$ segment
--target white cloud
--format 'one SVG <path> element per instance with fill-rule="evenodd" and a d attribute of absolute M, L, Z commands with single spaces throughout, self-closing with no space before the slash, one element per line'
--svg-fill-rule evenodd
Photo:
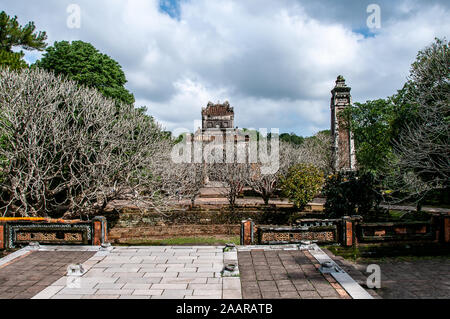
<path fill-rule="evenodd" d="M 385 97 L 394 93 L 402 86 L 418 50 L 432 42 L 435 36 L 442 37 L 450 34 L 449 7 L 445 2 L 399 1 L 379 1 L 382 11 L 382 26 L 373 37 L 365 37 L 359 32 L 352 31 L 357 25 L 364 30 L 367 15 L 360 1 L 347 1 L 342 5 L 327 1 L 312 9 L 313 3 L 282 0 L 225 0 L 219 1 L 201 0 L 180 2 L 180 15 L 176 20 L 160 10 L 158 0 L 109 1 L 105 0 L 78 1 L 82 11 L 82 29 L 72 30 L 65 27 L 66 7 L 71 1 L 47 0 L 36 2 L 18 0 L 8 2 L 5 9 L 9 14 L 18 15 L 20 22 L 35 21 L 38 28 L 48 31 L 50 43 L 54 41 L 79 39 L 89 42 L 118 61 L 123 67 L 129 81 L 127 87 L 135 94 L 138 106 L 146 104 L 151 113 L 169 129 L 180 127 L 192 128 L 192 121 L 200 118 L 200 110 L 208 101 L 229 100 L 236 112 L 236 124 L 240 127 L 278 127 L 283 131 L 307 135 L 329 127 L 329 109 L 330 91 L 338 74 L 344 75 L 356 101 Z M 358 11 L 349 13 L 352 8 Z"/>

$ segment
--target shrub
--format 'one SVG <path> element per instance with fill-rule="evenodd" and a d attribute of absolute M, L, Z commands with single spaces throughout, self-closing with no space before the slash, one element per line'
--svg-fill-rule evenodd
<path fill-rule="evenodd" d="M 323 184 L 323 173 L 316 167 L 310 164 L 297 164 L 290 168 L 286 177 L 281 179 L 281 187 L 284 195 L 291 200 L 296 208 L 303 209 L 319 192 Z"/>
<path fill-rule="evenodd" d="M 351 172 L 341 172 L 327 177 L 323 193 L 327 199 L 325 205 L 325 212 L 328 217 L 334 218 L 338 217 L 356 215 L 366 216 L 383 213 L 379 206 L 382 200 L 381 190 L 377 180 L 373 174 L 367 172 L 363 173 L 350 171 Z"/>

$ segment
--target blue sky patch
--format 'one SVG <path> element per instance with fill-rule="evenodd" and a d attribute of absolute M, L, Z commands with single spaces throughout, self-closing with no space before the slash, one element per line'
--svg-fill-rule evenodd
<path fill-rule="evenodd" d="M 175 19 L 179 19 L 180 17 L 180 0 L 160 0 L 159 3 L 159 7 L 161 11 L 166 13 L 171 17 Z"/>
<path fill-rule="evenodd" d="M 364 38 L 373 38 L 375 37 L 377 33 L 376 29 L 371 29 L 367 27 L 363 27 L 355 29 L 351 30 L 355 33 L 356 33 L 360 34 L 364 36 Z"/>

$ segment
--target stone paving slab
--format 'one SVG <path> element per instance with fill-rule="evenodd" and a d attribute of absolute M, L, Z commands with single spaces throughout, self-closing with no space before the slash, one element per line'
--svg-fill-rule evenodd
<path fill-rule="evenodd" d="M 349 295 L 331 274 L 322 274 L 318 269 L 320 265 L 308 250 L 300 251 L 298 245 L 283 245 L 281 246 L 253 246 L 238 247 L 238 252 L 223 252 L 223 247 L 218 246 L 208 247 L 203 246 L 157 247 L 114 247 L 105 251 L 98 247 L 42 246 L 37 250 L 27 249 L 16 252 L 12 257 L 0 259 L 0 298 L 71 299 L 246 299 L 276 298 L 299 299 L 350 299 Z M 412 262 L 388 262 L 380 263 L 382 271 L 382 289 L 374 290 L 366 289 L 374 298 L 450 298 L 450 260 L 420 260 Z M 368 274 L 364 273 L 367 265 L 353 264 L 322 249 L 363 288 Z M 65 276 L 67 265 L 81 262 L 88 272 L 74 281 Z M 226 262 L 235 260 L 239 263 L 240 277 L 223 277 L 220 271 Z"/>
<path fill-rule="evenodd" d="M 167 247 L 114 247 L 107 253 L 102 251 L 97 253 L 83 264 L 88 271 L 82 276 L 75 279 L 71 286 L 67 285 L 68 276 L 60 278 L 50 286 L 33 297 L 35 299 L 62 299 L 72 297 L 71 299 L 122 299 L 126 298 L 147 299 L 205 299 L 209 298 L 220 299 L 242 299 L 240 283 L 238 285 L 239 278 L 222 278 L 221 272 L 224 266 L 224 258 L 223 247 L 217 246 L 199 246 L 181 247 L 169 246 Z M 227 254 L 228 259 L 237 258 L 236 254 Z"/>

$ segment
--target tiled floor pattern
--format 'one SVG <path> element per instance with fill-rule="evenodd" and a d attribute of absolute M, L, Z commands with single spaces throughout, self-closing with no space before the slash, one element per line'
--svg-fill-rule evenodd
<path fill-rule="evenodd" d="M 223 252 L 223 247 L 184 246 L 182 247 L 114 247 L 109 251 L 104 251 L 91 247 L 43 247 L 38 251 L 28 251 L 22 256 L 0 266 L 0 299 L 50 298 L 55 299 L 107 299 L 111 298 L 132 299 L 236 299 L 283 298 L 306 299 L 315 298 L 319 299 L 340 298 L 346 299 L 351 298 L 330 275 L 322 275 L 318 270 L 319 265 L 308 251 L 272 249 L 268 250 L 253 249 L 236 252 Z M 380 262 L 382 274 L 382 288 L 377 290 L 367 290 L 374 298 L 450 298 L 450 261 L 446 259 Z M 367 265 L 355 264 L 333 255 L 329 251 L 325 250 L 354 280 L 364 287 L 367 274 L 365 270 Z M 221 271 L 226 262 L 239 259 L 240 277 L 222 277 Z M 67 265 L 81 263 L 87 271 L 82 277 L 66 277 Z"/>
<path fill-rule="evenodd" d="M 31 251 L 28 254 L 16 259 L 0 268 L 0 299 L 27 299 L 32 297 L 46 288 L 65 274 L 67 270 L 68 265 L 76 263 L 83 263 L 95 254 L 94 252 L 77 252 L 65 252 L 59 251 L 55 252 L 45 251 Z"/>
<path fill-rule="evenodd" d="M 223 252 L 223 247 L 116 247 L 108 253 L 100 252 L 83 264 L 88 270 L 86 274 L 79 278 L 73 278 L 63 277 L 33 298 L 72 299 L 175 299 L 241 299 L 240 278 L 222 278 L 221 272 L 224 265 L 224 257 L 228 254 Z"/>
<path fill-rule="evenodd" d="M 269 299 L 278 298 L 301 299 L 350 299 L 350 297 L 340 285 L 329 275 L 322 275 L 317 269 L 319 266 L 309 252 L 296 250 L 278 250 L 264 251 L 253 250 L 251 251 L 239 251 L 238 256 L 239 264 L 241 275 L 243 299 Z"/>

